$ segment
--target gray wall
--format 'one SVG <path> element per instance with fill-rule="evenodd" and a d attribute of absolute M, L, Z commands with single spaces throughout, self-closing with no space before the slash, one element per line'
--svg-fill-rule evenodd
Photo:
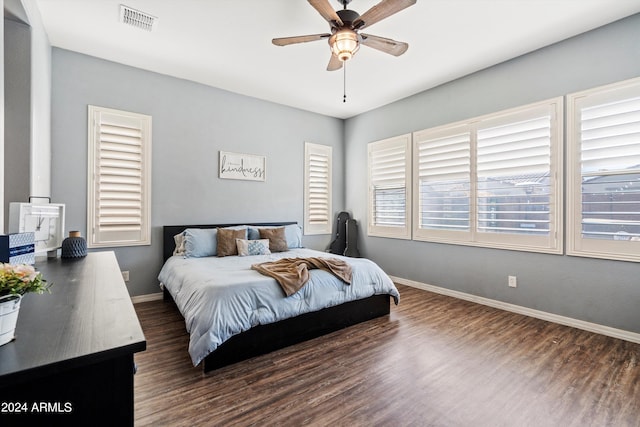
<path fill-rule="evenodd" d="M 4 51 L 5 77 L 4 81 L 5 97 L 4 119 L 5 123 L 5 155 L 4 159 L 5 185 L 4 191 L 6 203 L 4 204 L 5 226 L 7 231 L 9 202 L 27 202 L 30 194 L 30 127 L 30 85 L 30 29 L 28 25 L 10 20 L 4 19 Z"/>
<path fill-rule="evenodd" d="M 129 290 L 132 296 L 159 292 L 156 278 L 161 266 L 161 226 L 175 224 L 268 221 L 296 221 L 303 224 L 303 175 L 304 142 L 311 142 L 333 146 L 333 207 L 338 212 L 344 205 L 343 121 L 271 103 L 191 82 L 126 66 L 54 47 L 52 56 L 52 197 L 54 202 L 66 203 L 66 230 L 80 230 L 86 237 L 87 104 L 147 114 L 153 116 L 152 181 L 152 246 L 116 248 L 115 252 L 122 270 L 130 270 Z M 219 150 L 262 155 L 267 157 L 266 182 L 222 180 L 217 177 Z M 330 235 L 304 237 L 304 245 L 323 250 L 330 241 Z"/>
<path fill-rule="evenodd" d="M 640 264 L 602 260 L 390 239 L 366 236 L 367 218 L 367 143 L 374 141 L 513 107 L 605 84 L 640 76 L 640 14 L 623 20 L 498 65 L 347 120 L 345 126 L 345 155 L 350 167 L 345 171 L 346 205 L 361 222 L 360 248 L 364 255 L 376 261 L 391 275 L 574 318 L 640 333 Z M 518 275 L 518 288 L 507 288 L 507 275 Z"/>

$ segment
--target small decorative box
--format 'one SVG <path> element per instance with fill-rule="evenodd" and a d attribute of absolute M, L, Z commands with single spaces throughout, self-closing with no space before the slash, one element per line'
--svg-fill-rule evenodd
<path fill-rule="evenodd" d="M 34 232 L 26 232 L 4 235 L 0 235 L 0 262 L 15 264 L 35 264 L 35 236 Z"/>

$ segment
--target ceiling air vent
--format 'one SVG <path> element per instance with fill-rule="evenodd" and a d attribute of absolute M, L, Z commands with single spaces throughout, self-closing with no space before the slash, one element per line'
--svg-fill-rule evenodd
<path fill-rule="evenodd" d="M 149 14 L 132 8 L 121 4 L 120 7 L 120 22 L 141 29 L 151 32 L 157 24 L 158 18 L 154 16 Z"/>

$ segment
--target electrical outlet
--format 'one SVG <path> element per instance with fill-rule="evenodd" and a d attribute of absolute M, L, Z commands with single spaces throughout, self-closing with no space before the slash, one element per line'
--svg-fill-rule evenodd
<path fill-rule="evenodd" d="M 127 282 L 129 281 L 129 271 L 122 271 L 122 276 L 124 281 Z"/>
<path fill-rule="evenodd" d="M 517 277 L 515 276 L 508 276 L 508 286 L 511 287 L 516 288 L 517 286 Z"/>

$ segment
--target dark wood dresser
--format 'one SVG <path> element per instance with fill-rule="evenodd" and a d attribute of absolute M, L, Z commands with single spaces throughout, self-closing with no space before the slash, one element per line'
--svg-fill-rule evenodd
<path fill-rule="evenodd" d="M 48 282 L 53 283 L 50 294 L 28 294 L 22 300 L 16 331 L 17 340 L 0 347 L 0 425 L 68 425 L 104 425 L 119 426 L 134 425 L 134 353 L 145 350 L 147 344 L 113 252 L 94 252 L 81 259 L 69 260 L 59 258 L 36 263 L 36 267 Z"/>

